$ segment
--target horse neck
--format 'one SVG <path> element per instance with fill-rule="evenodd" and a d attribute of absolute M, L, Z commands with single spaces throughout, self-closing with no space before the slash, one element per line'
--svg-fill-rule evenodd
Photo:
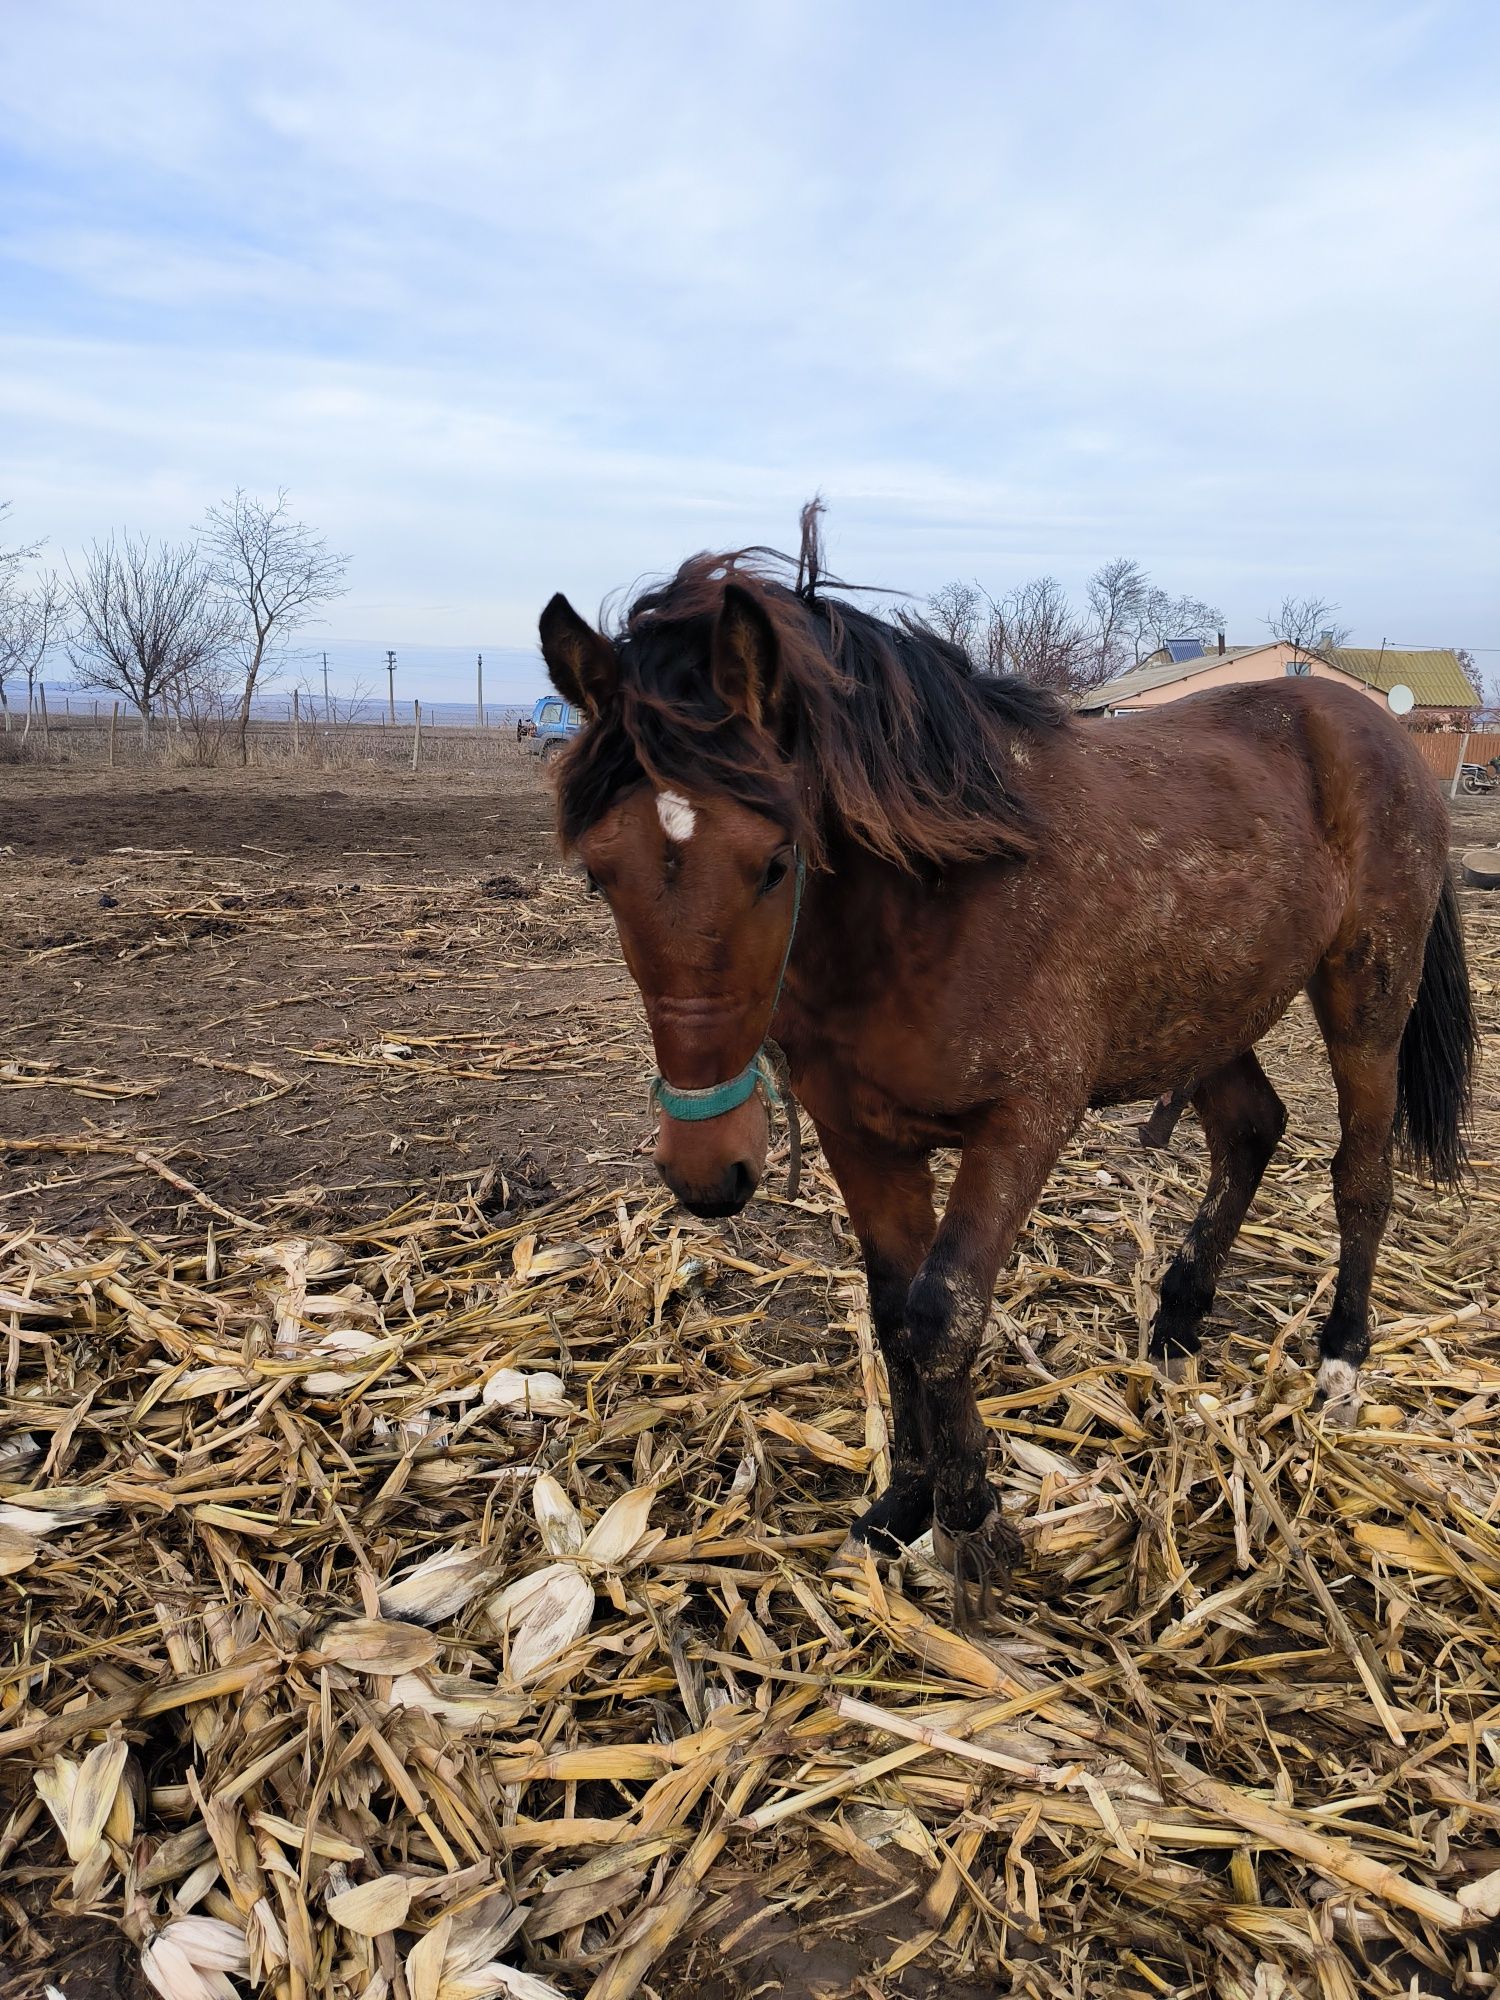
<path fill-rule="evenodd" d="M 813 1017 L 830 1001 L 845 1006 L 889 979 L 894 956 L 907 944 L 922 904 L 932 892 L 929 884 L 878 859 L 836 828 L 825 836 L 825 865 L 809 872 L 798 929 L 789 961 L 787 978 L 794 1000 Z"/>

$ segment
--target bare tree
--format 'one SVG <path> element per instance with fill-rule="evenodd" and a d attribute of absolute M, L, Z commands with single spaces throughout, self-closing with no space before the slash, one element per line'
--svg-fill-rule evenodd
<path fill-rule="evenodd" d="M 982 642 L 986 597 L 977 585 L 956 580 L 943 585 L 927 599 L 923 622 L 966 654 L 975 666 L 984 665 Z"/>
<path fill-rule="evenodd" d="M 1472 650 L 1464 647 L 1455 647 L 1455 657 L 1476 698 L 1476 720 L 1489 724 L 1500 719 L 1500 670 L 1493 672 L 1487 681 Z"/>
<path fill-rule="evenodd" d="M 18 673 L 27 674 L 28 704 L 37 664 L 32 658 L 35 611 L 32 592 L 23 581 L 24 566 L 36 558 L 44 544 L 0 546 L 0 707 L 7 732 L 11 723 L 6 689 L 7 682 Z M 0 502 L 0 530 L 11 510 L 10 501 Z"/>
<path fill-rule="evenodd" d="M 40 553 L 43 543 L 38 542 L 30 545 L 18 545 L 8 549 L 0 546 L 0 593 L 13 582 L 22 566 Z M 12 502 L 3 500 L 0 504 L 0 530 L 11 511 Z"/>
<path fill-rule="evenodd" d="M 1143 624 L 1151 587 L 1148 575 L 1135 560 L 1121 556 L 1101 564 L 1088 581 L 1086 594 L 1093 621 L 1095 655 L 1089 669 L 1088 686 L 1100 685 L 1124 670 L 1130 661 L 1134 634 Z"/>
<path fill-rule="evenodd" d="M 240 763 L 248 762 L 248 730 L 254 695 L 292 633 L 315 617 L 319 606 L 343 593 L 349 557 L 329 552 L 325 540 L 304 523 L 291 518 L 286 490 L 279 491 L 274 505 L 237 490 L 232 500 L 210 508 L 200 537 L 212 580 L 234 607 L 239 622 L 244 676 L 237 723 Z"/>
<path fill-rule="evenodd" d="M 36 685 L 48 654 L 60 639 L 64 606 L 64 588 L 55 572 L 41 572 L 29 584 L 18 581 L 15 575 L 0 585 L 0 704 L 7 733 L 10 727 L 10 713 L 5 684 L 14 677 L 25 682 L 27 729 L 36 703 Z"/>
<path fill-rule="evenodd" d="M 1174 638 L 1195 638 L 1204 644 L 1223 625 L 1224 615 L 1220 608 L 1190 594 L 1175 595 L 1158 586 L 1150 586 L 1130 620 L 1130 636 L 1134 646 L 1136 663 Z"/>
<path fill-rule="evenodd" d="M 234 634 L 230 609 L 215 595 L 212 580 L 192 545 L 157 543 L 127 534 L 91 544 L 80 573 L 69 567 L 65 594 L 69 614 L 68 651 L 79 685 L 120 695 L 137 709 L 148 742 L 153 717 L 223 658 Z"/>
<path fill-rule="evenodd" d="M 1014 589 L 992 607 L 988 650 L 997 670 L 1063 693 L 1075 692 L 1089 672 L 1095 652 L 1092 634 L 1076 616 L 1061 585 L 1051 576 L 1038 577 Z"/>
<path fill-rule="evenodd" d="M 1317 597 L 1296 598 L 1289 595 L 1284 597 L 1278 611 L 1267 616 L 1264 622 L 1275 640 L 1289 644 L 1299 653 L 1327 664 L 1335 664 L 1330 655 L 1347 643 L 1351 628 L 1334 625 L 1333 618 L 1339 606 Z"/>
<path fill-rule="evenodd" d="M 1077 614 L 1056 578 L 1043 575 L 1013 589 L 997 601 L 978 585 L 954 581 L 928 597 L 922 622 L 962 648 L 979 672 L 1012 674 L 1079 695 L 1109 680 L 1171 638 L 1195 636 L 1205 643 L 1224 621 L 1219 608 L 1190 594 L 1175 595 L 1153 584 L 1142 565 L 1122 555 L 1100 565 L 1086 583 L 1087 615 Z"/>

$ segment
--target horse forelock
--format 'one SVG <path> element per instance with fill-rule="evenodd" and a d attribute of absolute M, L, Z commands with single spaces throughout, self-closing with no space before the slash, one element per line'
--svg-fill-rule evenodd
<path fill-rule="evenodd" d="M 817 501 L 804 510 L 799 558 L 761 547 L 690 557 L 672 577 L 639 592 L 607 629 L 616 651 L 617 690 L 563 759 L 558 781 L 564 843 L 571 845 L 620 798 L 640 785 L 727 796 L 784 824 L 817 866 L 830 840 L 842 836 L 903 869 L 1027 853 L 1038 833 L 1018 780 L 1028 760 L 1024 740 L 1066 726 L 1066 711 L 1053 695 L 1012 680 L 976 676 L 962 652 L 910 616 L 883 617 L 824 590 Z M 766 728 L 756 728 L 725 708 L 709 672 L 713 628 L 731 581 L 758 599 L 776 636 L 778 657 Z"/>

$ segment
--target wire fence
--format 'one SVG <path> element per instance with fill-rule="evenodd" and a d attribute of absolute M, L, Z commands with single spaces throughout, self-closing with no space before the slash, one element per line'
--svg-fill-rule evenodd
<path fill-rule="evenodd" d="M 309 760 L 323 767 L 374 765 L 420 769 L 424 763 L 473 764 L 533 757 L 540 746 L 527 733 L 531 706 L 409 699 L 393 703 L 369 697 L 321 697 L 296 691 L 255 701 L 245 741 L 247 760 L 263 764 Z M 31 710 L 5 709 L 0 737 L 0 761 L 52 761 L 90 765 L 214 765 L 239 761 L 238 714 L 228 709 L 165 711 L 148 725 L 133 709 L 114 699 L 38 686 Z M 1446 791 L 1462 784 L 1463 765 L 1485 766 L 1500 755 L 1500 729 L 1413 731 L 1410 740 Z"/>
<path fill-rule="evenodd" d="M 407 699 L 393 704 L 366 698 L 318 698 L 296 691 L 254 702 L 245 734 L 244 761 L 260 765 L 309 762 L 321 768 L 388 767 L 418 769 L 431 762 L 459 766 L 532 758 L 538 746 L 525 729 L 531 707 Z M 209 708 L 171 707 L 147 719 L 118 699 L 39 687 L 30 709 L 5 709 L 0 734 L 0 761 L 61 763 L 105 767 L 217 766 L 241 761 L 238 711 L 222 705 Z"/>

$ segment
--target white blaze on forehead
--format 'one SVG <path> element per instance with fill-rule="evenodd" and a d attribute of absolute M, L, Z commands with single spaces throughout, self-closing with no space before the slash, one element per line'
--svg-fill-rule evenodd
<path fill-rule="evenodd" d="M 695 829 L 696 817 L 693 807 L 680 795 L 671 791 L 663 791 L 657 795 L 656 803 L 658 815 L 664 831 L 669 839 L 681 843 L 690 839 Z"/>

